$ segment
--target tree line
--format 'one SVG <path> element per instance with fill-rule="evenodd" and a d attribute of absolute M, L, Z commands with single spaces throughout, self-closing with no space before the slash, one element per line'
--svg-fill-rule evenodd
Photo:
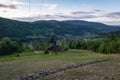
<path fill-rule="evenodd" d="M 4 39 L 3 37 L 0 41 L 0 55 L 9 55 L 15 53 L 20 53 L 24 51 L 30 50 L 27 44 L 25 43 L 18 42 L 16 41 L 12 41 L 10 38 L 6 37 Z"/>
<path fill-rule="evenodd" d="M 106 54 L 113 53 L 120 53 L 120 37 L 117 37 L 113 35 L 106 38 L 102 39 L 92 39 L 88 40 L 90 39 L 78 40 L 70 40 L 56 44 L 58 45 L 65 51 L 69 49 L 79 49 L 86 50 L 90 50 L 101 53 L 108 53 Z M 0 55 L 9 55 L 15 53 L 20 53 L 24 51 L 31 51 L 31 49 L 29 48 L 27 43 L 23 43 L 15 41 L 13 41 L 8 38 L 4 38 L 0 40 Z M 46 50 L 47 46 L 48 48 L 50 44 L 46 42 L 47 43 L 43 42 L 36 42 L 38 43 L 34 43 L 33 46 L 33 50 L 42 50 L 40 51 Z"/>
<path fill-rule="evenodd" d="M 105 37 L 101 39 L 100 38 L 96 39 L 98 38 L 93 39 L 89 39 L 77 40 L 70 40 L 63 42 L 60 43 L 62 44 L 58 44 L 63 50 L 74 49 L 90 50 L 101 53 L 107 53 L 105 54 L 112 53 L 120 53 L 120 36 L 117 36 L 113 34 L 112 34 L 108 36 L 105 36 Z M 48 46 L 50 44 L 46 43 L 36 43 L 34 46 L 35 49 L 38 50 L 45 50 Z"/>
<path fill-rule="evenodd" d="M 120 37 L 118 36 L 116 36 L 112 34 L 113 35 L 110 35 L 107 37 L 103 39 L 99 39 L 93 40 L 94 39 L 88 40 L 73 40 L 68 42 L 69 45 L 67 46 L 71 49 L 79 49 L 90 50 L 101 53 L 120 53 Z"/>
<path fill-rule="evenodd" d="M 84 41 L 77 41 L 73 40 L 75 41 L 69 41 L 68 45 L 69 43 L 68 47 L 71 49 L 79 49 L 90 50 L 101 53 L 120 53 L 120 40 L 116 41 L 105 40 L 93 41 L 90 40 L 86 41 L 82 40 Z"/>

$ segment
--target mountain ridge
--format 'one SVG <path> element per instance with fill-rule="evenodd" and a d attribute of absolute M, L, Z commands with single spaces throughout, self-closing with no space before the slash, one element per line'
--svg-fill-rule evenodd
<path fill-rule="evenodd" d="M 120 29 L 120 27 L 106 25 L 106 24 L 99 23 L 95 22 L 91 22 L 79 20 L 68 20 L 64 21 L 50 20 L 43 20 L 31 22 L 27 22 L 12 20 L 10 19 L 0 18 L 0 38 L 7 37 L 8 37 L 19 40 L 26 39 L 35 39 L 37 38 L 42 39 L 47 37 L 52 33 L 54 33 L 58 38 L 62 38 L 67 37 L 67 38 L 80 36 L 90 36 L 97 35 L 102 33 L 106 33 L 114 31 L 119 31 Z"/>

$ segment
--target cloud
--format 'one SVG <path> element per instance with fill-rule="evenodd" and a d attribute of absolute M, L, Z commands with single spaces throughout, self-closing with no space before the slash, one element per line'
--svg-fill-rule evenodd
<path fill-rule="evenodd" d="M 101 10 L 93 9 L 94 10 L 86 11 L 74 11 L 70 13 L 72 14 L 76 14 L 74 15 L 82 14 L 86 14 L 84 15 L 89 14 L 93 14 L 99 12 L 101 12 Z"/>
<path fill-rule="evenodd" d="M 69 11 L 65 12 L 52 14 L 46 13 L 48 14 L 41 14 L 39 17 L 39 14 L 30 15 L 32 16 L 30 17 L 25 17 L 17 18 L 13 18 L 15 19 L 23 21 L 29 21 L 44 20 L 83 20 L 96 22 L 100 22 L 108 24 L 119 24 L 120 26 L 120 12 L 110 12 L 94 9 L 93 10 L 87 11 L 73 11 L 67 12 Z"/>
<path fill-rule="evenodd" d="M 43 4 L 43 6 L 48 8 L 48 9 L 52 10 L 56 9 L 58 5 L 56 4 Z"/>
<path fill-rule="evenodd" d="M 111 12 L 113 13 L 108 13 L 103 15 L 104 17 L 113 18 L 120 18 L 120 12 Z"/>
<path fill-rule="evenodd" d="M 74 11 L 76 12 L 71 12 L 71 14 L 91 14 L 93 12 L 89 12 L 81 11 Z"/>
<path fill-rule="evenodd" d="M 20 7 L 21 9 L 23 5 L 24 6 L 26 3 L 16 0 L 0 0 L 0 17 L 9 18 L 16 16 L 22 16 L 19 14 L 22 14 L 21 11 Z M 24 14 L 23 13 L 23 15 L 24 15 Z"/>
<path fill-rule="evenodd" d="M 19 7 L 16 5 L 10 4 L 8 5 L 0 4 L 0 8 L 6 8 L 13 9 L 17 9 Z"/>
<path fill-rule="evenodd" d="M 97 16 L 90 15 L 78 16 L 65 15 L 53 15 L 59 20 L 59 19 L 68 20 L 70 19 L 74 20 L 72 19 L 77 20 L 84 19 L 93 18 Z"/>
<path fill-rule="evenodd" d="M 92 9 L 91 12 L 102 12 L 102 10 L 94 9 Z"/>
<path fill-rule="evenodd" d="M 16 0 L 1 0 L 0 4 L 0 8 L 2 8 L 7 9 L 5 8 L 9 9 L 7 8 L 12 9 L 16 9 L 21 8 L 19 7 L 23 5 L 23 2 L 19 2 Z"/>
<path fill-rule="evenodd" d="M 61 14 L 55 13 L 57 14 L 49 15 L 51 14 L 41 15 L 39 17 L 39 14 L 34 15 L 30 17 L 16 18 L 15 19 L 23 21 L 30 21 L 43 20 L 76 20 L 85 19 L 94 18 L 98 16 L 90 15 L 83 15 L 85 16 L 81 15 L 82 16 L 78 15 L 80 16 L 72 15 L 65 14 L 59 13 Z"/>

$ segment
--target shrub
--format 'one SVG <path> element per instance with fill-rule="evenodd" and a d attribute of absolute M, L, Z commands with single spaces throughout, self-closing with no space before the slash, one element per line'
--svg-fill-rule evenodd
<path fill-rule="evenodd" d="M 10 39 L 6 37 L 7 38 L 3 38 L 0 42 L 0 55 L 8 55 L 13 53 L 21 51 L 20 50 L 20 45 L 16 42 L 11 41 Z"/>

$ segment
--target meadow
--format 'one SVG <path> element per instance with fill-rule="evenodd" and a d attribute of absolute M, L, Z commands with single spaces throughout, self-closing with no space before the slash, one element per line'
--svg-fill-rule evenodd
<path fill-rule="evenodd" d="M 91 76 L 99 75 L 98 78 L 99 78 L 101 73 L 102 74 L 102 69 L 103 71 L 107 70 L 111 71 L 112 69 L 110 68 L 113 68 L 113 73 L 116 73 L 114 74 L 113 74 L 110 72 L 109 71 L 107 76 L 103 77 L 107 80 L 107 79 L 112 80 L 112 79 L 108 77 L 108 75 L 110 75 L 112 74 L 115 79 L 115 80 L 119 80 L 120 79 L 119 75 L 120 67 L 120 54 L 102 54 L 86 50 L 80 50 L 72 49 L 64 52 L 59 52 L 58 55 L 56 55 L 52 53 L 45 55 L 42 51 L 38 53 L 30 52 L 22 52 L 19 57 L 16 57 L 16 54 L 11 55 L 7 56 L 0 56 L 0 80 L 9 80 L 32 73 L 37 73 L 43 70 L 47 70 L 57 68 L 55 67 L 60 67 L 73 64 L 75 63 L 79 63 L 89 61 L 100 59 L 104 59 L 108 58 L 111 60 L 104 62 L 95 64 L 91 66 L 83 67 L 83 69 L 80 68 L 69 70 L 63 73 L 59 73 L 52 75 L 48 76 L 44 78 L 45 80 L 55 78 L 55 80 L 57 80 L 57 78 L 61 78 L 61 76 L 63 76 L 64 79 L 59 79 L 62 80 L 69 78 L 68 79 L 68 80 L 72 79 L 76 79 L 77 78 L 78 80 L 81 79 L 81 80 L 86 79 L 90 76 L 93 75 Z M 114 71 L 114 67 L 118 72 Z M 100 74 L 98 73 L 100 72 L 96 70 L 98 70 L 100 70 L 101 72 Z M 94 71 L 92 73 L 91 70 L 93 70 Z M 95 70 L 97 71 L 95 73 L 94 70 Z M 93 79 L 93 80 L 97 79 L 97 78 Z M 67 75 L 65 76 L 62 75 Z M 104 75 L 104 72 L 103 73 Z"/>

